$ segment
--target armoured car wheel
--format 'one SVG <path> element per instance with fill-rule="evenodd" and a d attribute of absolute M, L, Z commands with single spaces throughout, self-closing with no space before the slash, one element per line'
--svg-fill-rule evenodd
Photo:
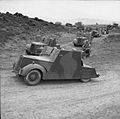
<path fill-rule="evenodd" d="M 42 77 L 41 72 L 37 70 L 32 70 L 29 72 L 28 73 L 24 78 L 24 80 L 27 85 L 32 85 L 30 86 L 34 85 L 37 85 L 40 81 Z"/>
<path fill-rule="evenodd" d="M 81 82 L 86 83 L 92 80 L 89 78 L 87 79 L 81 79 L 80 78 Z"/>

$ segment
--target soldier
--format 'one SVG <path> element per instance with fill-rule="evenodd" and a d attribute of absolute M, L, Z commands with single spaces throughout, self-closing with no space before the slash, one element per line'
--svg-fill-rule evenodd
<path fill-rule="evenodd" d="M 88 40 L 85 40 L 83 46 L 82 45 L 82 50 L 85 52 L 83 53 L 85 57 L 89 57 L 90 55 L 90 44 Z"/>
<path fill-rule="evenodd" d="M 90 45 L 88 40 L 84 40 L 84 43 L 82 47 L 84 49 L 85 47 L 85 49 L 90 47 Z"/>

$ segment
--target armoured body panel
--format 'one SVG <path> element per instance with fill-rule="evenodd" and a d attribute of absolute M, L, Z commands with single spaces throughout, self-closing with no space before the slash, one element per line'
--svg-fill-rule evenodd
<path fill-rule="evenodd" d="M 42 51 L 40 56 L 36 56 L 26 55 L 20 56 L 19 60 L 18 61 L 14 67 L 14 69 L 15 73 L 20 75 L 24 76 L 30 71 L 34 69 L 36 69 L 40 70 L 43 74 L 43 79 L 78 79 L 83 78 L 85 79 L 90 78 L 94 78 L 98 77 L 94 68 L 84 66 L 84 65 L 81 59 L 81 53 L 80 51 L 76 51 L 72 50 L 73 51 L 62 50 L 55 48 L 49 47 L 51 48 L 46 47 L 48 48 L 44 48 L 44 50 Z"/>
<path fill-rule="evenodd" d="M 57 57 L 55 61 L 51 67 L 49 71 L 46 75 L 45 79 L 66 79 L 79 78 L 78 72 L 76 71 L 80 70 L 81 64 L 82 64 L 80 58 L 81 60 L 81 53 L 79 52 L 69 51 L 61 50 L 61 52 L 60 52 L 58 57 Z"/>

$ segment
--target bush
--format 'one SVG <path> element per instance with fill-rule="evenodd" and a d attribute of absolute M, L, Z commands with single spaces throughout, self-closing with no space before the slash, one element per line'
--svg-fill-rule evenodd
<path fill-rule="evenodd" d="M 26 23 L 31 26 L 36 26 L 36 24 L 31 20 L 30 20 Z"/>
<path fill-rule="evenodd" d="M 19 17 L 23 17 L 24 16 L 20 13 L 16 12 L 14 15 Z"/>
<path fill-rule="evenodd" d="M 39 21 L 40 21 L 38 17 L 35 17 L 34 20 Z"/>

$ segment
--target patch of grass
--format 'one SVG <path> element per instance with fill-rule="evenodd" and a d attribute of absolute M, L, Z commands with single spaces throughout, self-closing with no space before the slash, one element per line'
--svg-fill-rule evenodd
<path fill-rule="evenodd" d="M 104 41 L 107 42 L 120 42 L 120 33 L 112 33 L 108 35 L 109 36 L 105 38 Z"/>

